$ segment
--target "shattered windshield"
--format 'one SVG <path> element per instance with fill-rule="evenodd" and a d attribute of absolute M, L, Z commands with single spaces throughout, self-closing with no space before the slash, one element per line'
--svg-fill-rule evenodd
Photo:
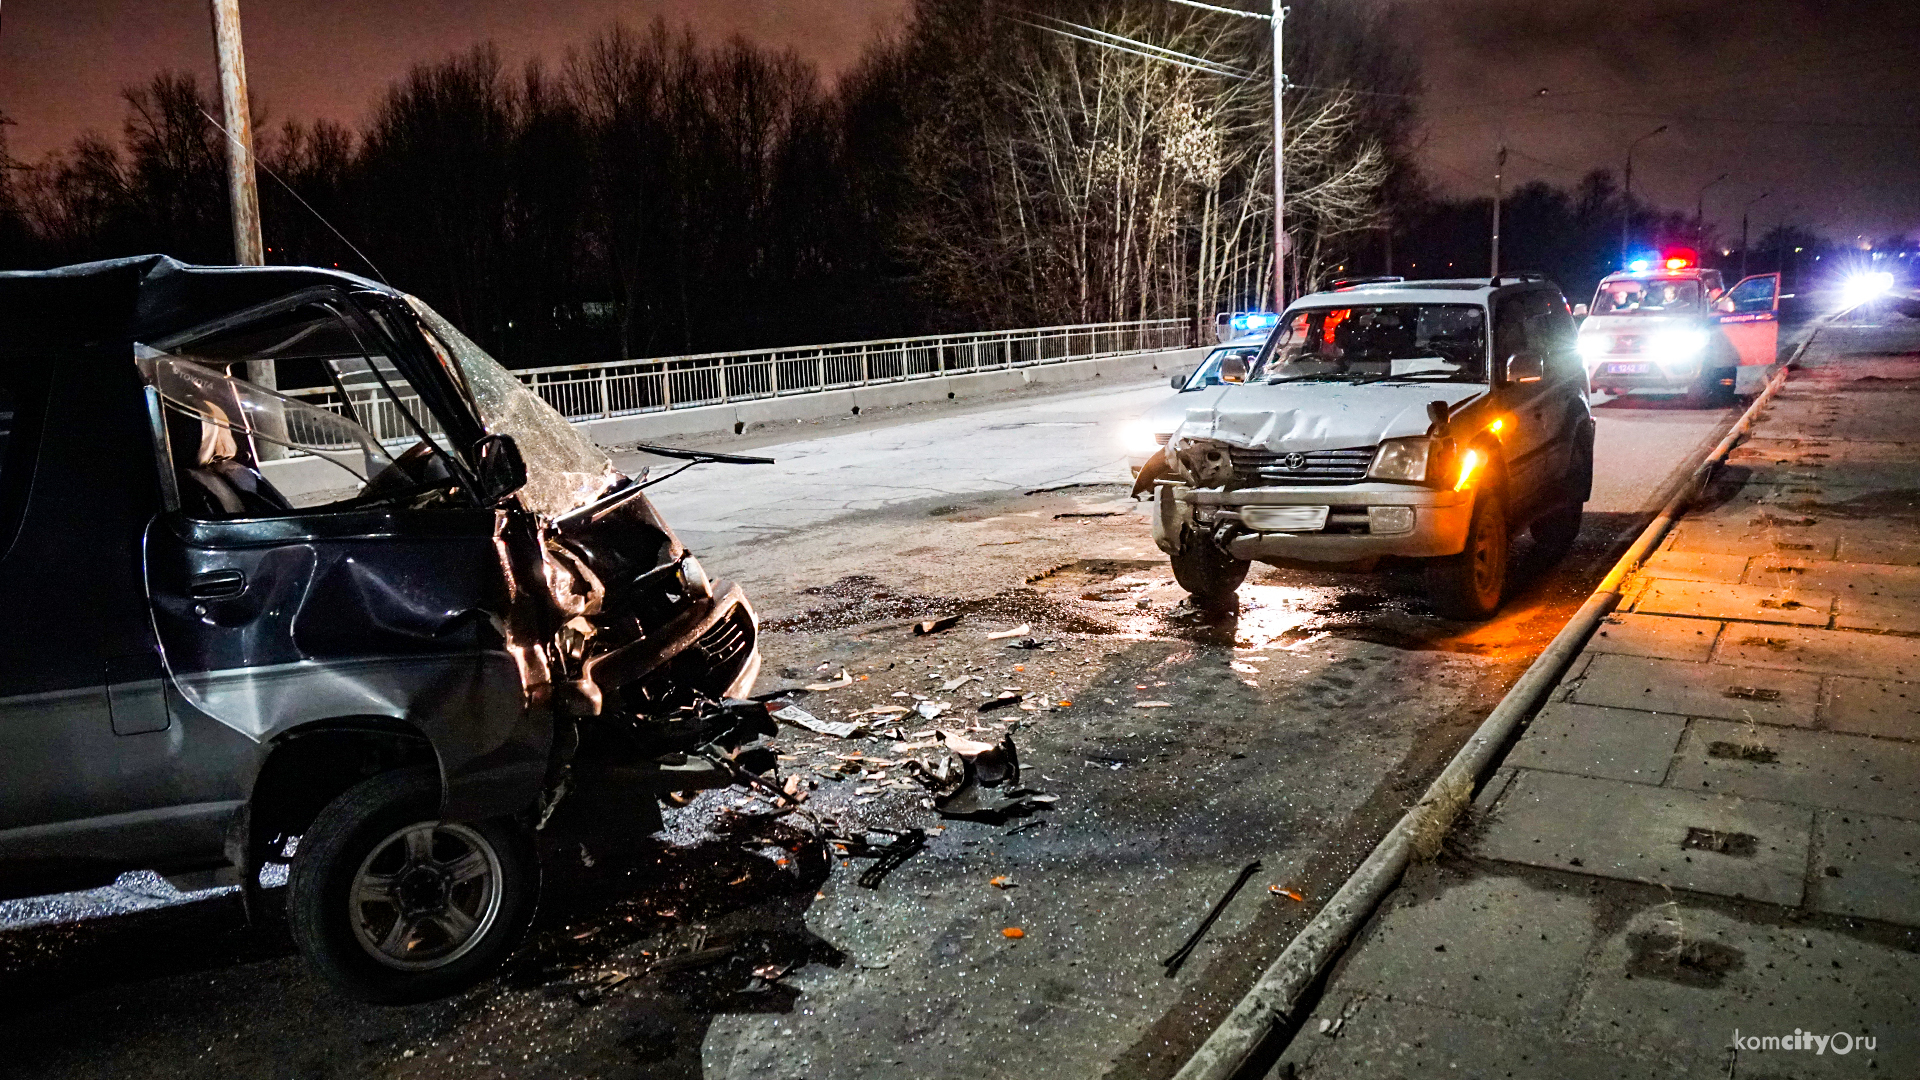
<path fill-rule="evenodd" d="M 1392 379 L 1486 383 L 1487 379 L 1485 311 L 1480 305 L 1399 303 L 1337 308 L 1314 308 L 1294 312 L 1276 339 L 1269 361 L 1258 376 L 1269 382 L 1309 381 L 1381 381 Z"/>
<path fill-rule="evenodd" d="M 601 496 L 621 477 L 606 454 L 548 404 L 478 346 L 420 300 L 409 295 L 405 299 L 426 325 L 428 342 L 446 369 L 467 391 L 487 433 L 512 435 L 527 466 L 527 484 L 517 495 L 525 508 L 548 519 L 559 517 Z"/>

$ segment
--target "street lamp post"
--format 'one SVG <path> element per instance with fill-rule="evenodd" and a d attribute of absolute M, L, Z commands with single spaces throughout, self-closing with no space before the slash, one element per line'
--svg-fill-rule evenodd
<path fill-rule="evenodd" d="M 1730 174 L 1722 173 L 1716 178 L 1701 186 L 1696 194 L 1695 241 L 1696 251 L 1704 247 L 1704 192 L 1726 180 Z"/>
<path fill-rule="evenodd" d="M 1766 192 L 1747 202 L 1742 209 L 1741 260 L 1740 278 L 1744 279 L 1748 273 L 1749 219 L 1749 210 L 1756 203 L 1770 196 L 1771 192 Z"/>
<path fill-rule="evenodd" d="M 1491 276 L 1497 280 L 1500 272 L 1500 235 L 1503 188 L 1502 183 L 1503 171 L 1508 155 L 1507 147 L 1502 143 L 1496 154 L 1495 189 L 1493 204 L 1491 247 Z"/>
<path fill-rule="evenodd" d="M 1272 0 L 1271 28 L 1272 34 L 1275 201 L 1274 224 L 1273 310 L 1276 314 L 1284 311 L 1286 302 L 1284 268 L 1286 237 L 1284 222 L 1285 181 L 1284 176 L 1284 127 L 1283 92 L 1285 81 L 1283 65 L 1283 28 L 1286 11 L 1281 0 Z"/>
<path fill-rule="evenodd" d="M 1631 193 L 1633 170 L 1632 154 L 1639 144 L 1668 130 L 1668 125 L 1664 124 L 1634 140 L 1628 146 L 1625 163 L 1621 236 L 1621 265 L 1625 266 L 1628 260 L 1630 247 Z"/>

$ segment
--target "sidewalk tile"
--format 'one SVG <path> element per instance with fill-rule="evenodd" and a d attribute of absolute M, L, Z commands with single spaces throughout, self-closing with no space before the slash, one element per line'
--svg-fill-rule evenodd
<path fill-rule="evenodd" d="M 1704 716 L 1781 725 L 1812 727 L 1819 695 L 1820 677 L 1811 674 L 1651 658 L 1602 654 L 1594 656 L 1570 699 L 1576 703 L 1695 716 Z"/>
<path fill-rule="evenodd" d="M 1887 538 L 1863 538 L 1841 537 L 1838 557 L 1844 561 L 1909 566 L 1920 565 L 1920 542 Z"/>
<path fill-rule="evenodd" d="M 1721 623 L 1711 621 L 1616 612 L 1604 619 L 1586 647 L 1586 651 L 1701 661 L 1709 660 Z"/>
<path fill-rule="evenodd" d="M 1837 630 L 1790 627 L 1748 626 L 1736 626 L 1721 635 L 1712 657 L 1717 663 L 1749 667 L 1855 676 L 1886 676 L 1920 679 L 1920 639 Z"/>
<path fill-rule="evenodd" d="M 1920 1041 L 1912 1018 L 1920 1013 L 1920 955 L 1823 929 L 1748 923 L 1715 911 L 1660 903 L 1637 914 L 1596 952 L 1589 984 L 1565 1031 L 1573 1037 L 1632 1039 L 1647 1052 L 1717 1054 L 1722 1077 L 1920 1076 Z M 1854 1048 L 1846 1055 L 1787 1050 L 1740 1051 L 1730 1073 L 1728 1049 L 1737 1028 L 1741 1036 L 1790 1034 L 1797 1029 L 1827 1036 L 1836 1032 L 1875 1037 L 1876 1049 Z"/>
<path fill-rule="evenodd" d="M 1810 903 L 1814 910 L 1920 927 L 1920 822 L 1863 814 L 1828 813 L 1821 816 L 1822 857 L 1813 877 L 1813 897 Z"/>
<path fill-rule="evenodd" d="M 1662 783 L 1687 722 L 1685 716 L 1557 702 L 1547 705 L 1527 728 L 1526 733 L 1505 760 L 1505 765 L 1653 785 Z"/>
<path fill-rule="evenodd" d="M 1712 581 L 1734 583 L 1741 581 L 1751 556 L 1708 552 L 1682 552 L 1659 550 L 1643 564 L 1642 572 L 1650 576 L 1670 580 Z"/>
<path fill-rule="evenodd" d="M 1904 681 L 1846 678 L 1829 679 L 1828 697 L 1821 711 L 1822 726 L 1831 730 L 1913 741 L 1920 740 L 1920 680 Z"/>
<path fill-rule="evenodd" d="M 1707 552 L 1743 555 L 1787 554 L 1814 559 L 1833 559 L 1836 546 L 1836 537 L 1798 539 L 1737 527 L 1718 528 L 1689 519 L 1676 526 L 1669 550 L 1680 552 Z"/>
<path fill-rule="evenodd" d="M 1782 556 L 1765 556 L 1751 561 L 1745 583 L 1779 588 L 1787 579 L 1797 580 L 1801 587 L 1814 591 L 1835 593 L 1843 599 L 1853 595 L 1899 595 L 1920 600 L 1920 566 L 1803 560 Z"/>
<path fill-rule="evenodd" d="M 1846 628 L 1907 633 L 1920 633 L 1920 597 L 1894 594 L 1862 595 L 1855 592 L 1841 595 L 1836 606 L 1835 625 Z"/>
<path fill-rule="evenodd" d="M 1475 849 L 1488 858 L 1794 906 L 1802 898 L 1812 810 L 1772 803 L 1523 769 Z M 1731 852 L 1710 850 L 1714 837 L 1733 838 Z"/>
<path fill-rule="evenodd" d="M 1654 579 L 1635 604 L 1635 612 L 1825 627 L 1829 621 L 1834 599 L 1832 595 L 1799 589 L 1777 590 L 1757 586 Z"/>
<path fill-rule="evenodd" d="M 1850 734 L 1792 730 L 1698 719 L 1691 726 L 1667 780 L 1668 787 L 1691 792 L 1714 793 L 1827 808 L 1920 818 L 1920 746 Z M 1748 755 L 1771 755 L 1770 761 Z"/>
<path fill-rule="evenodd" d="M 1483 876 L 1447 886 L 1437 894 L 1414 900 L 1428 889 L 1401 889 L 1336 978 L 1339 992 L 1382 993 L 1489 1019 L 1544 1022 L 1556 1021 L 1570 1002 L 1594 932 L 1595 907 L 1587 898 L 1563 891 L 1546 891 L 1513 877 Z"/>
<path fill-rule="evenodd" d="M 1309 1018 L 1268 1080 L 1291 1075 L 1303 1080 L 1425 1080 L 1437 1077 L 1457 1077 L 1464 1080 L 1499 1077 L 1562 1080 L 1723 1080 L 1725 1068 L 1711 1057 L 1682 1056 L 1665 1059 L 1642 1052 L 1623 1053 L 1621 1048 L 1571 1043 L 1553 1036 L 1550 1029 L 1535 1024 L 1515 1025 L 1476 1018 L 1409 1003 L 1369 1000 L 1354 1008 L 1334 1038 L 1318 1034 L 1319 1014 Z"/>

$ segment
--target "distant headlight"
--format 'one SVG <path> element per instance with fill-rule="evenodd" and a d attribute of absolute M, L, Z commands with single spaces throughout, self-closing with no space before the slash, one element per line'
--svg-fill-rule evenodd
<path fill-rule="evenodd" d="M 1704 349 L 1708 340 L 1706 332 L 1698 329 L 1670 329 L 1657 332 L 1650 337 L 1648 351 L 1655 360 L 1664 363 L 1679 363 L 1693 361 Z"/>
<path fill-rule="evenodd" d="M 677 574 L 684 594 L 691 598 L 703 599 L 712 596 L 712 585 L 702 566 L 695 557 L 689 554 L 680 561 Z"/>
<path fill-rule="evenodd" d="M 1893 274 L 1886 272 L 1867 272 L 1854 275 L 1842 283 L 1842 303 L 1844 307 L 1851 308 L 1871 301 L 1891 290 L 1894 284 Z"/>
<path fill-rule="evenodd" d="M 1141 421 L 1136 421 L 1125 426 L 1122 431 L 1122 444 L 1129 453 L 1150 456 L 1164 445 L 1170 432 L 1157 432 L 1151 424 Z"/>
<path fill-rule="evenodd" d="M 1580 355 L 1584 360 L 1598 360 L 1609 352 L 1611 343 L 1607 338 L 1601 335 L 1595 334 L 1582 336 L 1578 339 L 1577 348 Z"/>
<path fill-rule="evenodd" d="M 1426 436 L 1386 440 L 1382 443 L 1368 471 L 1368 476 L 1373 479 L 1425 481 L 1432 448 L 1432 440 Z"/>

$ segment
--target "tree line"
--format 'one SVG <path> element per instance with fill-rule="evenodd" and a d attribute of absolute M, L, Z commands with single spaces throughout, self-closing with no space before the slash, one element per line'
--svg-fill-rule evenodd
<path fill-rule="evenodd" d="M 734 39 L 712 46 L 658 21 L 641 30 L 614 24 L 558 59 L 509 69 L 491 44 L 418 65 L 388 88 L 360 126 L 256 117 L 258 176 L 268 262 L 341 266 L 421 295 L 512 365 L 551 364 L 955 330 L 1177 317 L 1204 331 L 1216 311 L 1260 307 L 1270 302 L 1273 194 L 1272 52 L 1267 24 L 1155 0 L 920 0 L 906 23 L 830 87 L 795 55 Z M 1288 21 L 1285 164 L 1291 292 L 1344 273 L 1483 273 L 1488 203 L 1436 198 L 1412 163 L 1420 71 L 1395 32 L 1395 0 L 1293 0 Z M 232 260 L 218 107 L 191 75 L 165 71 L 124 92 L 125 118 L 118 140 L 90 133 L 36 163 L 12 160 L 0 140 L 0 266 L 35 267 L 156 251 L 203 263 Z M 1530 184 L 1507 198 L 1504 267 L 1545 271 L 1577 289 L 1612 264 L 1624 200 L 1599 172 L 1569 190 Z M 1685 220 L 1635 202 L 1636 231 L 1672 231 Z"/>

